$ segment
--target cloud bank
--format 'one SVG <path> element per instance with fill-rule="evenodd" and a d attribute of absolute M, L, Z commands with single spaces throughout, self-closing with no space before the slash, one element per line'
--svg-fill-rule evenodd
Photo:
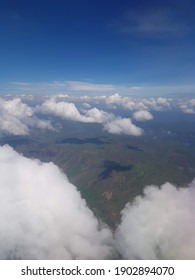
<path fill-rule="evenodd" d="M 55 127 L 60 127 L 59 121 L 52 117 L 57 116 L 64 120 L 86 123 L 96 123 L 101 125 L 103 130 L 112 134 L 124 134 L 132 136 L 139 136 L 143 135 L 143 130 L 132 122 L 135 120 L 141 122 L 152 120 L 155 111 L 160 112 L 179 110 L 183 113 L 191 114 L 195 114 L 195 99 L 183 100 L 158 97 L 159 98 L 146 98 L 138 99 L 126 96 L 122 96 L 117 93 L 112 95 L 85 96 L 71 96 L 63 93 L 51 96 L 40 96 L 34 97 L 31 95 L 10 96 L 12 95 L 3 96 L 0 99 L 0 135 L 8 134 L 17 135 L 27 135 L 31 133 L 33 129 L 50 130 L 56 131 Z"/>
<path fill-rule="evenodd" d="M 37 111 L 48 114 L 53 114 L 67 120 L 76 121 L 86 123 L 97 123 L 102 124 L 105 131 L 112 134 L 123 134 L 135 136 L 139 136 L 142 135 L 143 131 L 142 129 L 133 124 L 130 118 L 123 118 L 115 116 L 115 115 L 96 108 L 95 107 L 88 110 L 82 110 L 85 114 L 81 114 L 74 104 L 75 103 L 62 101 L 58 102 L 55 97 L 47 100 L 37 107 Z"/>
<path fill-rule="evenodd" d="M 138 99 L 130 97 L 124 96 L 122 96 L 117 93 L 109 96 L 104 96 L 104 98 L 97 97 L 97 99 L 102 100 L 107 104 L 113 104 L 124 109 L 132 111 L 147 110 L 162 111 L 170 109 L 173 102 L 173 100 L 169 98 L 157 97 L 159 98 L 142 98 Z"/>
<path fill-rule="evenodd" d="M 189 188 L 181 188 L 177 189 L 173 184 L 166 183 L 159 188 L 156 186 L 150 186 L 145 188 L 144 192 L 144 196 L 137 197 L 133 203 L 126 206 L 122 213 L 122 221 L 117 230 L 116 237 L 117 246 L 120 252 L 125 259 L 195 259 L 195 180 L 190 184 Z"/>
<path fill-rule="evenodd" d="M 26 158 L 16 152 L 7 145 L 0 147 L 0 195 L 1 199 L 0 208 L 0 259 L 102 259 L 111 257 L 113 243 L 111 231 L 103 225 L 100 224 L 79 194 L 74 185 L 70 184 L 66 176 L 52 163 L 42 163 L 36 160 Z"/>

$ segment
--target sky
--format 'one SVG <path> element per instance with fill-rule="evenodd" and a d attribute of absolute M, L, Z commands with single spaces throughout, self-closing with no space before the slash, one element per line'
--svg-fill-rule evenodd
<path fill-rule="evenodd" d="M 0 93 L 17 93 L 21 92 L 32 93 L 67 91 L 77 93 L 102 92 L 131 94 L 153 92 L 161 94 L 182 92 L 183 93 L 194 93 L 195 55 L 194 51 L 195 39 L 194 33 L 195 29 L 195 2 L 190 0 L 166 0 L 162 1 L 126 0 L 39 0 L 30 1 L 22 0 L 0 0 L 0 36 L 1 40 L 0 65 Z"/>

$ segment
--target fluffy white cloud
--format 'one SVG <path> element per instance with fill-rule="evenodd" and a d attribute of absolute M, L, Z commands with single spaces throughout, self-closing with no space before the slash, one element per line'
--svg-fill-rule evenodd
<path fill-rule="evenodd" d="M 87 122 L 87 120 L 85 116 L 81 115 L 77 108 L 76 107 L 73 103 L 69 103 L 64 101 L 56 102 L 56 100 L 55 98 L 51 98 L 51 99 L 45 101 L 42 105 L 37 107 L 37 110 L 41 111 L 42 113 L 46 113 L 53 114 L 62 118 L 74 121 Z"/>
<path fill-rule="evenodd" d="M 117 118 L 119 119 L 114 119 L 114 120 L 104 124 L 104 129 L 110 133 L 115 134 L 123 134 L 135 136 L 140 136 L 143 134 L 143 130 L 135 125 L 131 122 L 131 119 L 127 118 Z"/>
<path fill-rule="evenodd" d="M 112 234 L 107 228 L 99 223 L 87 206 L 74 185 L 70 184 L 66 176 L 60 171 L 58 167 L 51 163 L 42 163 L 36 160 L 26 158 L 16 152 L 10 146 L 4 146 L 0 148 L 0 195 L 1 199 L 0 208 L 0 259 L 102 259 L 110 257 L 112 253 Z"/>
<path fill-rule="evenodd" d="M 142 135 L 142 130 L 133 124 L 130 118 L 122 120 L 122 117 L 113 114 L 107 111 L 107 109 L 120 109 L 122 108 L 131 112 L 132 118 L 138 121 L 142 121 L 151 120 L 153 117 L 151 113 L 153 111 L 164 111 L 178 108 L 187 113 L 194 113 L 195 111 L 194 99 L 188 100 L 172 101 L 174 100 L 160 97 L 158 98 L 149 98 L 139 99 L 121 96 L 117 93 L 109 96 L 104 95 L 96 96 L 70 96 L 60 93 L 62 94 L 37 97 L 32 101 L 27 99 L 23 95 L 22 102 L 20 97 L 14 98 L 11 96 L 6 96 L 7 100 L 3 99 L 0 99 L 0 133 L 8 133 L 16 135 L 25 135 L 29 133 L 33 127 L 44 129 L 54 129 L 50 121 L 42 119 L 42 115 L 35 115 L 38 113 L 43 113 L 58 116 L 67 120 L 88 123 L 101 123 L 105 130 L 111 133 L 123 133 L 131 135 Z M 129 123 L 128 126 L 132 128 L 127 130 L 123 127 L 127 127 L 127 122 Z M 94 103 L 98 103 L 98 108 L 94 107 Z M 24 103 L 25 99 L 28 104 Z"/>
<path fill-rule="evenodd" d="M 144 192 L 144 196 L 137 197 L 133 203 L 126 206 L 122 213 L 122 221 L 117 231 L 116 235 L 117 245 L 120 252 L 124 258 L 129 259 L 195 259 L 195 182 L 194 180 L 188 188 L 177 188 L 168 182 L 159 188 L 156 186 L 150 186 L 145 188 Z"/>
<path fill-rule="evenodd" d="M 117 93 L 116 94 L 108 96 L 102 99 L 106 104 L 116 104 L 117 106 L 121 106 L 122 108 L 127 109 L 132 111 L 143 110 L 150 110 L 161 111 L 165 110 L 170 109 L 172 103 L 172 99 L 164 98 L 161 97 L 157 98 L 148 98 L 138 99 L 129 97 L 125 97 L 120 95 Z"/>
<path fill-rule="evenodd" d="M 49 121 L 41 120 L 34 116 L 34 110 L 26 104 L 22 103 L 21 99 L 19 98 L 14 98 L 10 100 L 8 100 L 0 99 L 0 132 L 2 133 L 6 133 L 16 135 L 25 135 L 29 134 L 30 128 L 31 127 L 35 127 L 45 129 L 52 129 L 52 127 Z"/>
<path fill-rule="evenodd" d="M 145 121 L 152 120 L 153 118 L 152 114 L 149 112 L 145 110 L 142 110 L 134 112 L 133 117 L 135 120 L 140 121 Z"/>
<path fill-rule="evenodd" d="M 184 101 L 180 101 L 179 103 L 179 107 L 184 113 L 191 114 L 195 114 L 195 99 L 191 99 L 191 100 Z"/>
<path fill-rule="evenodd" d="M 172 99 L 159 97 L 160 98 L 154 98 L 142 99 L 142 101 L 148 109 L 154 110 L 157 111 L 162 111 L 166 110 L 171 109 L 172 104 L 173 100 Z"/>
<path fill-rule="evenodd" d="M 76 107 L 74 103 L 71 103 L 62 101 L 58 102 L 53 98 L 51 98 L 43 103 L 42 105 L 37 107 L 37 111 L 38 110 L 44 113 L 50 113 L 63 118 L 66 119 L 74 121 L 90 123 L 101 123 L 105 121 L 110 118 L 111 118 L 111 114 L 108 113 L 98 109 L 97 108 L 93 108 L 87 111 L 86 111 L 85 115 L 81 114 Z"/>
<path fill-rule="evenodd" d="M 135 110 L 137 107 L 137 101 L 132 99 L 133 98 L 127 97 L 123 97 L 117 93 L 113 95 L 111 95 L 105 98 L 106 105 L 107 104 L 117 104 L 115 105 L 120 106 L 124 108 L 125 109 L 131 110 Z M 143 109 L 142 107 L 141 109 Z"/>
<path fill-rule="evenodd" d="M 112 114 L 106 112 L 102 110 L 100 110 L 96 108 L 91 108 L 93 109 L 88 110 L 85 116 L 92 122 L 103 123 L 107 122 L 115 118 L 116 117 Z"/>
<path fill-rule="evenodd" d="M 103 96 L 102 100 L 103 99 L 105 99 L 106 103 L 121 103 L 122 98 L 121 95 L 120 96 L 117 92 L 116 94 L 111 95 L 107 97 L 108 96 Z"/>
<path fill-rule="evenodd" d="M 84 111 L 84 114 L 81 114 L 73 103 L 63 102 L 65 101 L 56 102 L 55 97 L 45 101 L 42 105 L 37 107 L 37 110 L 43 113 L 50 113 L 63 118 L 74 121 L 89 123 L 98 123 L 103 124 L 104 130 L 110 133 L 115 134 L 124 134 L 138 136 L 142 135 L 143 132 L 142 129 L 134 125 L 129 118 L 119 118 L 112 114 L 96 108 L 89 109 Z"/>
<path fill-rule="evenodd" d="M 0 131 L 6 133 L 8 133 L 16 135 L 23 135 L 28 134 L 29 130 L 27 125 L 23 122 L 23 118 L 24 119 L 31 117 L 33 114 L 32 110 L 26 105 L 22 103 L 20 99 L 18 98 L 9 101 L 1 99 L 0 100 Z"/>

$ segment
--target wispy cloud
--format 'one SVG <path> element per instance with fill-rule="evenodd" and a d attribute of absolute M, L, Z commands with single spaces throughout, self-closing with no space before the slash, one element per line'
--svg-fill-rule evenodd
<path fill-rule="evenodd" d="M 89 83 L 76 81 L 68 81 L 67 84 L 70 90 L 77 91 L 87 91 L 104 92 L 108 92 L 116 90 L 116 87 L 112 85 L 102 84 Z"/>
<path fill-rule="evenodd" d="M 10 82 L 11 85 L 20 86 L 30 86 L 31 84 L 32 83 L 22 82 Z"/>
<path fill-rule="evenodd" d="M 153 8 L 149 8 L 136 10 L 130 10 L 125 13 L 121 19 L 115 22 L 114 26 L 117 27 L 120 32 L 122 32 L 133 35 L 150 36 L 184 36 L 188 34 L 192 29 L 190 25 L 186 21 L 182 21 L 179 15 L 180 13 L 175 10 L 174 11 L 168 8 Z"/>
<path fill-rule="evenodd" d="M 66 91 L 67 92 L 74 92 L 78 93 L 79 92 L 84 93 L 82 92 L 100 93 L 98 92 L 110 93 L 116 91 L 118 87 L 115 86 L 110 84 L 102 84 L 86 82 L 78 81 L 59 81 L 55 80 L 55 81 L 39 83 L 35 83 L 17 82 L 10 82 L 9 84 L 10 90 L 19 91 L 17 92 L 25 91 L 28 93 L 48 94 L 52 94 Z"/>
<path fill-rule="evenodd" d="M 8 84 L 3 86 L 3 88 L 1 84 L 0 93 L 20 95 L 24 94 L 43 95 L 50 95 L 64 93 L 62 94 L 88 95 L 92 96 L 102 94 L 108 95 L 116 93 L 123 95 L 129 95 L 133 97 L 142 97 L 140 96 L 152 97 L 165 95 L 167 96 L 183 94 L 194 94 L 195 90 L 195 84 L 186 84 L 158 85 L 146 84 L 122 85 L 90 83 L 83 82 L 79 81 L 56 81 L 37 83 L 30 83 L 18 81 L 19 82 L 11 82 Z"/>

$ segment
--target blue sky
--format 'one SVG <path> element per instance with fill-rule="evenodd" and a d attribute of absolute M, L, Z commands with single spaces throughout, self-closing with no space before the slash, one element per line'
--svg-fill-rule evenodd
<path fill-rule="evenodd" d="M 36 0 L 32 1 L 20 0 L 0 0 L 0 36 L 1 40 L 0 57 L 0 92 L 26 90 L 34 88 L 38 89 L 57 89 L 59 84 L 59 90 L 72 90 L 70 85 L 77 84 L 77 90 L 84 85 L 91 88 L 99 86 L 99 92 L 103 92 L 105 86 L 113 87 L 113 91 L 120 90 L 128 93 L 128 89 L 144 88 L 148 91 L 152 88 L 156 90 L 164 88 L 166 93 L 174 88 L 174 93 L 181 85 L 183 91 L 193 92 L 195 88 L 194 84 L 195 66 L 195 54 L 194 50 L 195 40 L 195 1 L 183 0 L 168 1 L 120 0 Z"/>

